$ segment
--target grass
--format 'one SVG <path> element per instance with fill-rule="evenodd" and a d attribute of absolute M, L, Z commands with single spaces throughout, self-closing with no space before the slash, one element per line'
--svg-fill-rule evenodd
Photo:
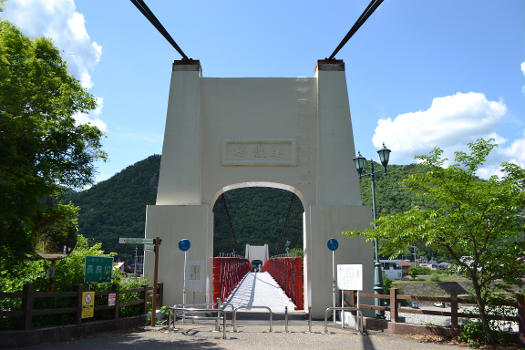
<path fill-rule="evenodd" d="M 443 282 L 469 282 L 468 278 L 456 275 L 444 273 L 433 274 L 439 277 L 439 281 L 431 280 L 431 275 L 421 275 L 415 280 L 394 280 L 392 286 L 399 289 L 400 294 L 431 296 L 446 296 L 450 295 L 439 284 Z"/>

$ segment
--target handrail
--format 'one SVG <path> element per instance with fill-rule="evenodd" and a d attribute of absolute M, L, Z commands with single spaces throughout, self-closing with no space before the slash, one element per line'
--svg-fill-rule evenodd
<path fill-rule="evenodd" d="M 296 306 L 297 310 L 303 310 L 303 278 L 302 257 L 285 257 L 277 258 L 273 257 L 266 261 L 262 269 L 263 272 L 269 272 L 286 294 L 293 302 Z"/>
<path fill-rule="evenodd" d="M 223 257 L 214 257 L 213 260 L 213 300 L 219 298 L 223 301 L 226 300 L 231 293 L 247 273 L 251 271 L 251 265 L 248 259 L 243 258 Z"/>
<path fill-rule="evenodd" d="M 236 321 L 236 315 L 238 310 L 241 309 L 249 309 L 247 310 L 254 309 L 267 309 L 269 312 L 269 332 L 272 332 L 272 324 L 273 314 L 271 308 L 267 306 L 238 306 L 233 310 L 233 314 L 232 321 L 233 332 L 237 332 Z"/>
<path fill-rule="evenodd" d="M 357 311 L 360 317 L 358 317 L 358 325 L 360 333 L 363 334 L 363 315 L 360 309 L 356 307 L 329 307 L 325 309 L 324 326 L 324 334 L 328 334 L 327 326 L 328 312 L 331 311 Z M 341 322 L 344 322 L 343 318 Z"/>
<path fill-rule="evenodd" d="M 191 317 L 186 316 L 187 318 L 198 319 L 207 319 L 222 320 L 223 326 L 223 334 L 222 339 L 226 339 L 226 323 L 225 310 L 221 309 L 196 308 L 174 307 L 169 307 L 170 313 L 170 319 L 172 311 L 174 315 L 173 318 L 173 325 L 175 325 L 176 315 L 177 311 L 180 311 L 184 313 L 188 312 L 189 313 L 213 313 L 222 314 L 222 316 L 189 316 Z M 168 320 L 168 329 L 170 322 Z"/>
<path fill-rule="evenodd" d="M 216 306 L 216 304 L 208 303 L 201 303 L 197 304 L 175 304 L 171 307 L 184 307 L 191 306 L 189 307 L 202 306 L 212 306 L 212 307 Z M 231 307 L 231 311 L 233 312 L 234 308 L 233 304 L 229 303 L 222 303 L 220 309 L 225 310 L 227 306 L 228 307 Z"/>

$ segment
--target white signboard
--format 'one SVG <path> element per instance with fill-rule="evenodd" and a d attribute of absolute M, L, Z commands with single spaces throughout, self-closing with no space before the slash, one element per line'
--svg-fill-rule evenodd
<path fill-rule="evenodd" d="M 188 261 L 186 269 L 186 290 L 189 291 L 204 292 L 205 282 L 205 274 L 206 270 L 204 261 L 198 260 L 200 261 Z"/>
<path fill-rule="evenodd" d="M 115 306 L 116 304 L 116 293 L 109 293 L 108 296 L 108 306 Z"/>
<path fill-rule="evenodd" d="M 363 291 L 363 280 L 362 264 L 337 264 L 337 288 L 340 290 L 350 290 Z"/>
<path fill-rule="evenodd" d="M 121 238 L 123 237 L 119 238 L 119 244 L 137 244 L 135 245 L 142 244 L 152 244 L 154 243 L 152 238 L 148 239 L 149 238 Z"/>

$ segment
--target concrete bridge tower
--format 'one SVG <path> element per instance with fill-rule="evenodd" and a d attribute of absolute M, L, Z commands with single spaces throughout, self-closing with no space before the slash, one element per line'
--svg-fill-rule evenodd
<path fill-rule="evenodd" d="M 371 221 L 371 210 L 361 205 L 358 177 L 352 162 L 355 152 L 347 89 L 343 62 L 338 60 L 318 61 L 313 78 L 202 78 L 200 61 L 174 61 L 173 66 L 156 204 L 147 207 L 146 238 L 161 237 L 159 281 L 164 283 L 164 304 L 182 303 L 183 264 L 184 254 L 177 249 L 177 242 L 184 237 L 190 239 L 192 244 L 188 254 L 191 264 L 198 266 L 201 273 L 193 282 L 196 302 L 211 301 L 211 291 L 209 258 L 213 255 L 213 206 L 218 197 L 225 191 L 245 187 L 270 187 L 284 189 L 295 193 L 300 199 L 304 208 L 304 305 L 312 307 L 313 317 L 323 317 L 325 308 L 331 304 L 331 253 L 325 244 L 330 237 L 336 237 L 340 244 L 336 254 L 336 264 L 363 263 L 365 292 L 372 293 L 373 275 L 373 247 L 360 238 L 348 238 L 341 235 L 342 230 L 367 229 Z M 147 277 L 152 278 L 153 258 L 146 254 L 145 264 Z"/>

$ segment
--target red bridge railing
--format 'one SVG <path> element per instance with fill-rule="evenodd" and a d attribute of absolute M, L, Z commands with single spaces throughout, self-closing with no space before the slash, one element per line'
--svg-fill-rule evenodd
<path fill-rule="evenodd" d="M 291 298 L 295 305 L 297 310 L 303 310 L 303 282 L 302 259 L 301 257 L 279 257 L 277 258 L 271 258 L 267 260 L 262 269 L 263 272 L 269 272 L 272 276 L 285 292 L 289 298 Z"/>
<path fill-rule="evenodd" d="M 213 257 L 213 301 L 219 298 L 223 301 L 227 298 L 246 274 L 251 271 L 251 265 L 248 259 L 233 257 Z"/>

